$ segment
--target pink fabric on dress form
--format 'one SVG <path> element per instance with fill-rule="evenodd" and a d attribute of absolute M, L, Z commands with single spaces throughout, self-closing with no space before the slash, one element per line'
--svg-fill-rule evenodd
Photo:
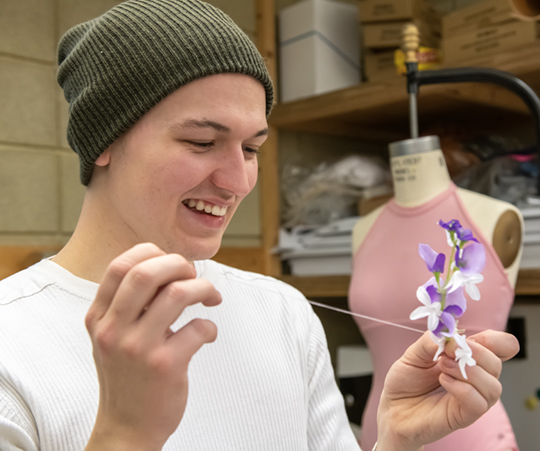
<path fill-rule="evenodd" d="M 486 329 L 504 330 L 514 297 L 514 292 L 502 265 L 491 244 L 473 222 L 458 196 L 456 187 L 453 183 L 449 189 L 429 202 L 418 207 L 410 208 L 399 207 L 392 199 L 383 209 L 353 259 L 353 272 L 349 293 L 350 311 L 414 328 L 427 327 L 425 322 L 409 320 L 409 315 L 420 304 L 416 297 L 416 289 L 432 277 L 418 253 L 418 243 L 428 243 L 434 250 L 449 255 L 450 248 L 446 242 L 445 232 L 436 224 L 438 220 L 458 219 L 464 227 L 471 229 L 473 233 L 486 247 L 486 266 L 483 273 L 484 281 L 478 285 L 482 296 L 480 302 L 468 299 L 467 310 L 459 322 L 459 329 L 466 329 L 467 337 Z M 418 337 L 417 333 L 360 318 L 355 319 L 370 349 L 374 368 L 373 384 L 363 417 L 361 449 L 372 449 L 377 437 L 376 412 L 385 377 L 390 367 Z M 425 451 L 500 451 L 518 448 L 510 422 L 502 403 L 498 403 L 472 426 L 455 432 L 444 438 L 425 447 Z"/>

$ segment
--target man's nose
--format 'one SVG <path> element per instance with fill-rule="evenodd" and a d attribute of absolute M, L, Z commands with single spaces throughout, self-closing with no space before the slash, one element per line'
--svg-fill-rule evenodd
<path fill-rule="evenodd" d="M 250 192 L 254 184 L 254 180 L 257 170 L 257 162 L 252 159 L 246 159 L 246 155 L 244 149 L 240 146 L 230 146 L 219 156 L 220 160 L 217 163 L 217 168 L 214 173 L 213 182 L 218 187 L 228 191 L 237 196 L 245 196 Z"/>

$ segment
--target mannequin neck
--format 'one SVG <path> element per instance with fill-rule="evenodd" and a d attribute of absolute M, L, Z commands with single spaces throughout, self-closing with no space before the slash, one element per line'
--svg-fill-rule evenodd
<path fill-rule="evenodd" d="M 390 161 L 392 175 L 394 187 L 395 201 L 398 205 L 405 207 L 413 207 L 418 206 L 427 202 L 434 198 L 449 188 L 451 181 L 442 151 L 440 150 L 435 150 L 427 152 L 392 157 Z"/>

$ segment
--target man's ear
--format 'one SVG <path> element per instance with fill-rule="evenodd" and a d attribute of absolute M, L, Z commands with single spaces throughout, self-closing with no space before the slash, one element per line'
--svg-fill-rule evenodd
<path fill-rule="evenodd" d="M 100 166 L 107 166 L 110 162 L 110 148 L 108 148 L 95 160 L 95 165 Z"/>

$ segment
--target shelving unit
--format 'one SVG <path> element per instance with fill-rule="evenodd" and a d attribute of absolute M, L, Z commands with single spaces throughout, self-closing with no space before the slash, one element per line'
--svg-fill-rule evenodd
<path fill-rule="evenodd" d="M 270 118 L 270 123 L 277 128 L 305 132 L 320 133 L 357 138 L 382 142 L 391 142 L 409 137 L 408 128 L 409 109 L 405 78 L 397 76 L 380 83 L 366 83 L 341 90 L 276 106 Z M 461 123 L 474 120 L 475 126 L 484 126 L 502 121 L 506 122 L 528 120 L 531 114 L 521 99 L 512 93 L 497 86 L 484 84 L 451 84 L 449 85 L 433 85 L 421 87 L 418 102 L 420 130 L 430 128 L 438 123 L 454 121 L 457 113 Z M 538 56 L 540 49 L 540 43 L 509 52 L 482 59 L 464 61 L 460 66 L 493 67 L 510 72 L 527 82 L 534 89 L 540 92 L 540 60 Z"/>
<path fill-rule="evenodd" d="M 307 298 L 330 297 L 346 297 L 348 294 L 348 289 L 350 281 L 350 276 L 301 277 L 286 275 L 279 277 L 284 281 L 300 290 Z M 520 270 L 516 286 L 515 292 L 517 296 L 540 295 L 540 268 L 538 269 L 524 269 Z"/>
<path fill-rule="evenodd" d="M 330 93 L 275 106 L 269 120 L 270 135 L 261 152 L 260 184 L 263 244 L 261 248 L 247 250 L 237 249 L 239 253 L 249 253 L 250 258 L 258 264 L 257 268 L 264 273 L 280 278 L 296 287 L 308 297 L 329 297 L 346 296 L 350 278 L 346 276 L 302 277 L 282 275 L 279 258 L 270 251 L 278 242 L 279 218 L 278 131 L 282 129 L 296 131 L 349 137 L 382 143 L 408 138 L 408 99 L 404 77 L 396 77 L 380 83 L 366 83 Z M 523 123 L 532 119 L 524 103 L 517 96 L 495 85 L 475 84 L 422 86 L 418 100 L 420 131 L 453 119 L 458 115 L 460 124 L 473 120 L 475 127 L 490 126 L 495 128 L 498 124 Z M 536 92 L 540 92 L 540 43 L 505 53 L 479 59 L 460 62 L 460 66 L 493 67 L 513 73 L 531 86 Z M 276 58 L 275 5 L 274 0 L 256 0 L 257 28 L 257 46 L 267 61 L 272 78 L 276 80 Z M 540 295 L 540 268 L 520 271 L 516 289 L 517 295 Z M 229 249 L 223 251 L 221 255 L 235 253 Z"/>

